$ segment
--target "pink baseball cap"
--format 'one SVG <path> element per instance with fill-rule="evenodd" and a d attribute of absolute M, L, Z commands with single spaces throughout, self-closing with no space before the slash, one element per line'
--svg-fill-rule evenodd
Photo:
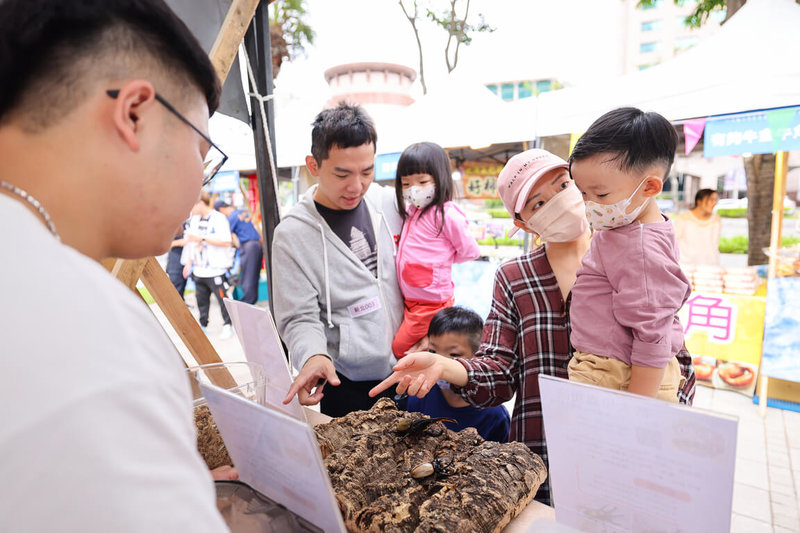
<path fill-rule="evenodd" d="M 514 217 L 515 213 L 520 213 L 524 206 L 530 192 L 542 176 L 552 169 L 561 168 L 568 168 L 568 163 L 559 157 L 543 149 L 530 149 L 514 156 L 508 161 L 498 176 L 497 190 L 506 209 Z M 509 238 L 519 230 L 516 226 L 508 234 Z"/>

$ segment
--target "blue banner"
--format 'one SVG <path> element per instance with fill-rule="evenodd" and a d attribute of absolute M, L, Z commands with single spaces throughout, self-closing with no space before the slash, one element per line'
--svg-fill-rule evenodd
<path fill-rule="evenodd" d="M 719 117 L 709 117 L 705 125 L 704 144 L 704 157 L 711 157 L 732 155 L 773 153 L 779 151 L 800 150 L 800 114 L 797 107 L 772 110 Z"/>
<path fill-rule="evenodd" d="M 239 170 L 233 170 L 231 171 L 219 171 L 214 177 L 210 185 L 210 194 L 235 191 L 239 189 Z"/>
<path fill-rule="evenodd" d="M 375 180 L 394 180 L 397 168 L 397 164 L 401 154 L 400 152 L 380 154 L 375 157 Z"/>

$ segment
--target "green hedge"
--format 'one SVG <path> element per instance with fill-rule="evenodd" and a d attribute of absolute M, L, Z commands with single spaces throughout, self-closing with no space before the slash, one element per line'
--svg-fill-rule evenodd
<path fill-rule="evenodd" d="M 496 246 L 522 246 L 523 241 L 519 239 L 507 238 L 501 238 L 497 239 L 493 238 L 486 239 L 480 240 L 478 242 L 479 245 Z"/>
<path fill-rule="evenodd" d="M 719 250 L 721 253 L 746 254 L 748 250 L 748 245 L 749 241 L 748 237 L 740 236 L 735 236 L 733 237 L 724 237 L 720 239 Z M 782 246 L 790 246 L 800 243 L 800 237 L 784 237 L 781 242 Z"/>
<path fill-rule="evenodd" d="M 500 208 L 504 207 L 502 200 L 498 199 L 487 199 L 483 201 L 486 208 Z"/>
<path fill-rule="evenodd" d="M 720 217 L 727 218 L 747 218 L 747 208 L 722 208 L 716 210 Z"/>
<path fill-rule="evenodd" d="M 488 212 L 489 215 L 494 218 L 502 218 L 504 219 L 511 218 L 510 214 L 504 209 L 489 209 Z"/>
<path fill-rule="evenodd" d="M 716 210 L 720 217 L 725 218 L 747 218 L 747 208 L 720 208 Z M 784 216 L 787 216 L 791 212 L 791 208 L 784 208 Z"/>

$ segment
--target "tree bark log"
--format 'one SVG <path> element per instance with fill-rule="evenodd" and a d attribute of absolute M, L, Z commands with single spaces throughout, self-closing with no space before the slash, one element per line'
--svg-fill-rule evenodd
<path fill-rule="evenodd" d="M 774 186 L 775 158 L 774 154 L 760 154 L 744 158 L 744 165 L 746 173 L 748 206 L 747 212 L 748 224 L 748 265 L 756 265 L 768 263 L 768 258 L 763 252 L 763 248 L 769 247 L 770 243 L 773 192 Z"/>
<path fill-rule="evenodd" d="M 448 430 L 438 421 L 416 435 L 396 431 L 399 420 L 405 419 L 411 422 L 427 419 L 423 414 L 398 411 L 390 399 L 382 399 L 369 411 L 360 411 L 315 427 L 322 452 L 345 524 L 350 532 L 423 532 L 500 531 L 531 501 L 547 474 L 543 461 L 520 442 L 503 444 L 484 441 L 472 427 L 457 433 Z M 438 460 L 439 472 L 415 479 L 411 472 L 421 465 L 428 466 Z"/>

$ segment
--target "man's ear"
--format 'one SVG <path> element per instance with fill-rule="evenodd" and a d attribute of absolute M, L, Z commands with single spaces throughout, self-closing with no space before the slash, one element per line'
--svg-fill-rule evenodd
<path fill-rule="evenodd" d="M 151 83 L 145 80 L 134 80 L 127 83 L 120 89 L 117 97 L 112 100 L 112 118 L 114 127 L 119 135 L 132 151 L 139 151 L 140 145 L 141 121 L 145 116 L 157 103 L 155 96 L 155 90 Z"/>
<path fill-rule="evenodd" d="M 313 156 L 310 155 L 305 157 L 306 166 L 311 175 L 318 178 L 319 173 L 319 169 L 316 160 Z"/>
<path fill-rule="evenodd" d="M 643 197 L 652 197 L 657 195 L 661 193 L 663 188 L 663 182 L 660 177 L 651 175 L 645 178 L 645 183 L 643 187 Z"/>

